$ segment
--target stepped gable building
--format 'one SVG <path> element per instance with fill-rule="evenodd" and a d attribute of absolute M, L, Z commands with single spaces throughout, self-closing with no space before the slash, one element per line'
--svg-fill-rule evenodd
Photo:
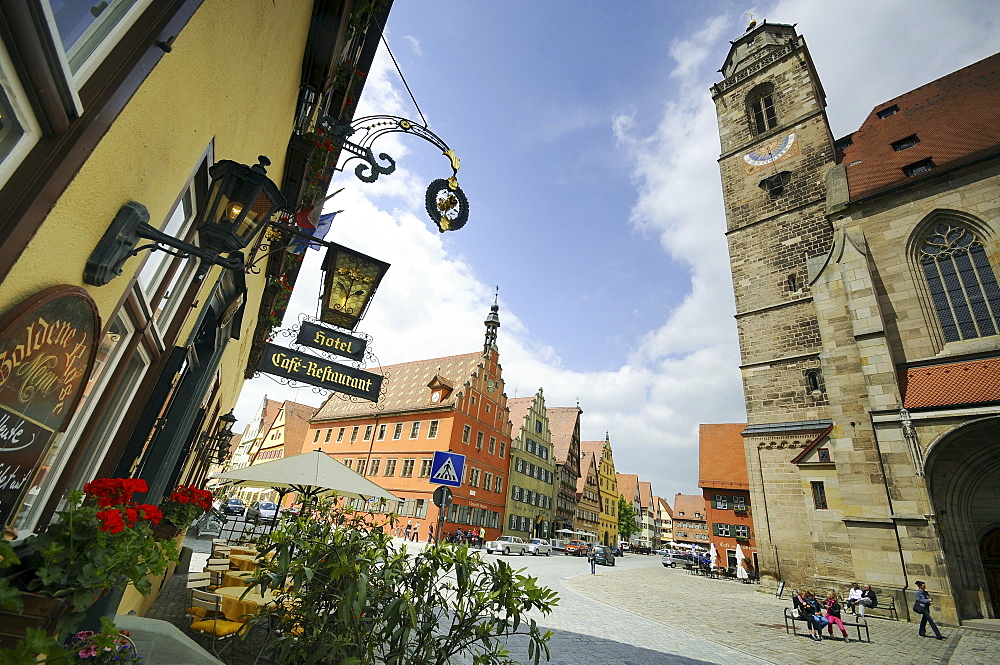
<path fill-rule="evenodd" d="M 448 512 L 444 530 L 453 533 L 456 529 L 485 528 L 488 540 L 500 535 L 504 526 L 509 468 L 510 424 L 496 338 L 499 325 L 498 306 L 494 304 L 486 321 L 486 339 L 483 351 L 383 367 L 385 392 L 376 410 L 370 402 L 352 401 L 335 394 L 326 400 L 311 420 L 309 442 L 321 450 L 404 500 L 402 506 L 394 507 L 405 523 L 418 524 L 422 539 L 429 535 L 429 526 L 437 523 L 438 510 L 432 503 L 432 494 L 438 485 L 430 483 L 434 451 L 448 451 L 466 456 L 462 486 L 453 488 L 454 503 Z"/>
<path fill-rule="evenodd" d="M 584 450 L 580 456 L 580 470 L 581 474 L 577 482 L 576 501 L 576 512 L 573 530 L 586 535 L 578 536 L 588 543 L 598 543 L 601 513 L 601 501 L 599 467 L 599 462 L 593 450 Z"/>
<path fill-rule="evenodd" d="M 695 547 L 700 550 L 708 550 L 709 542 L 706 505 L 703 495 L 686 495 L 678 493 L 675 497 L 673 515 L 674 542 Z"/>
<path fill-rule="evenodd" d="M 557 478 L 553 522 L 553 534 L 558 538 L 560 530 L 574 530 L 576 510 L 576 500 L 577 482 L 580 475 L 580 418 L 583 412 L 578 406 L 573 407 L 548 407 L 547 411 L 553 446 Z"/>
<path fill-rule="evenodd" d="M 720 558 L 718 565 L 732 567 L 737 565 L 736 546 L 740 545 L 744 558 L 750 558 L 756 571 L 758 561 L 752 515 L 751 501 L 742 433 L 747 423 L 728 423 L 724 424 L 702 424 L 699 428 L 699 486 L 702 490 L 707 512 L 707 520 L 710 526 L 710 542 L 715 545 Z"/>
<path fill-rule="evenodd" d="M 244 429 L 239 442 L 229 461 L 227 468 L 232 469 L 244 468 L 250 465 L 254 452 L 259 449 L 262 442 L 269 434 L 277 416 L 282 406 L 282 402 L 270 399 L 265 395 L 250 421 Z"/>
<path fill-rule="evenodd" d="M 507 495 L 507 506 L 506 533 L 526 538 L 553 538 L 552 524 L 558 478 L 543 391 L 540 387 L 534 397 L 508 399 L 508 408 L 512 425 L 512 436 L 509 461 L 510 468 Z"/>
<path fill-rule="evenodd" d="M 908 614 L 917 578 L 935 590 L 934 613 L 947 622 L 1000 617 L 1000 439 L 1000 289 L 997 285 L 1000 252 L 1000 55 L 995 55 L 876 106 L 856 132 L 835 141 L 827 122 L 825 93 L 805 42 L 792 25 L 764 23 L 735 40 L 721 69 L 723 80 L 712 87 L 722 146 L 720 159 L 749 427 L 743 432 L 763 582 L 845 589 L 851 581 L 868 582 Z"/>
<path fill-rule="evenodd" d="M 598 475 L 600 512 L 598 522 L 598 530 L 599 541 L 605 545 L 615 545 L 618 541 L 618 499 L 619 493 L 613 456 L 609 435 L 607 433 L 604 441 L 581 442 L 581 449 L 583 453 L 590 452 L 594 454 L 597 465 Z"/>

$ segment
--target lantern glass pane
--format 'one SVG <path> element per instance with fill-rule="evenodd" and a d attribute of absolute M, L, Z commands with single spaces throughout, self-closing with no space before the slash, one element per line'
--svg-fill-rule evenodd
<path fill-rule="evenodd" d="M 353 330 L 362 316 L 382 276 L 388 268 L 388 264 L 342 247 L 332 247 L 327 265 L 326 286 L 322 304 L 321 320 L 337 326 Z"/>

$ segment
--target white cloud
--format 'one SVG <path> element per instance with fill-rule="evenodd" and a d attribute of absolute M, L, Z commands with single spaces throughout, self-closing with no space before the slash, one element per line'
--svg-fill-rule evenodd
<path fill-rule="evenodd" d="M 412 35 L 405 35 L 401 37 L 409 44 L 412 52 L 416 55 L 422 57 L 423 53 L 420 40 Z"/>
<path fill-rule="evenodd" d="M 652 481 L 655 492 L 671 500 L 674 493 L 697 491 L 697 436 L 699 423 L 740 421 L 745 418 L 720 179 L 717 164 L 719 145 L 714 109 L 708 91 L 727 46 L 743 30 L 744 15 L 711 17 L 699 28 L 668 44 L 674 61 L 657 122 L 639 122 L 634 108 L 607 119 L 617 140 L 617 150 L 632 164 L 635 196 L 629 222 L 635 231 L 658 239 L 666 260 L 683 267 L 691 280 L 687 295 L 677 307 L 663 315 L 663 324 L 641 336 L 626 363 L 612 371 L 570 371 L 562 365 L 557 341 L 533 338 L 530 321 L 519 320 L 517 294 L 509 304 L 501 294 L 500 350 L 508 396 L 528 396 L 542 386 L 549 405 L 582 405 L 584 440 L 599 440 L 609 431 L 618 468 Z M 367 186 L 346 172 L 333 185 L 347 187 L 327 208 L 345 210 L 336 220 L 329 238 L 392 263 L 361 329 L 374 336 L 373 351 L 384 364 L 463 353 L 479 348 L 494 287 L 477 277 L 472 261 L 458 255 L 424 216 L 422 200 L 426 178 L 407 169 L 408 140 L 389 135 L 379 145 L 398 159 L 397 172 Z M 867 2 L 818 3 L 805 0 L 783 0 L 755 17 L 796 24 L 806 37 L 828 95 L 836 134 L 854 130 L 873 105 L 996 51 L 999 37 L 986 3 L 962 2 L 951 3 Z M 360 115 L 375 112 L 414 116 L 390 61 L 380 52 L 367 82 Z M 314 311 L 319 284 L 319 252 L 310 252 L 289 311 Z M 295 397 L 264 378 L 248 383 L 236 414 L 245 422 L 264 392 L 281 399 Z M 593 121 L 583 106 L 574 117 L 579 126 Z M 297 400 L 317 404 L 321 400 L 302 389 Z M 649 135 L 636 135 L 637 126 L 656 127 Z"/>

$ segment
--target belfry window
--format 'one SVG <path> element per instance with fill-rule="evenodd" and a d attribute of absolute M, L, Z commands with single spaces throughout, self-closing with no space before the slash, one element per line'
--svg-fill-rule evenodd
<path fill-rule="evenodd" d="M 747 98 L 747 109 L 751 119 L 755 134 L 761 134 L 777 126 L 777 119 L 773 97 L 773 85 L 768 83 L 755 88 Z"/>
<path fill-rule="evenodd" d="M 963 226 L 944 223 L 938 225 L 927 235 L 920 249 L 919 259 L 946 342 L 996 335 L 1000 316 L 1000 288 L 982 242 L 971 230 Z"/>
<path fill-rule="evenodd" d="M 780 196 L 791 179 L 791 173 L 788 171 L 782 171 L 760 181 L 759 186 L 772 198 Z"/>

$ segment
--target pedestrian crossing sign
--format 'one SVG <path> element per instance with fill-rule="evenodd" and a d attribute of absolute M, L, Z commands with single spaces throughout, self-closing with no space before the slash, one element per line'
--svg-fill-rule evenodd
<path fill-rule="evenodd" d="M 464 455 L 442 451 L 435 451 L 432 463 L 429 483 L 457 487 L 461 486 L 465 462 L 466 459 Z"/>

